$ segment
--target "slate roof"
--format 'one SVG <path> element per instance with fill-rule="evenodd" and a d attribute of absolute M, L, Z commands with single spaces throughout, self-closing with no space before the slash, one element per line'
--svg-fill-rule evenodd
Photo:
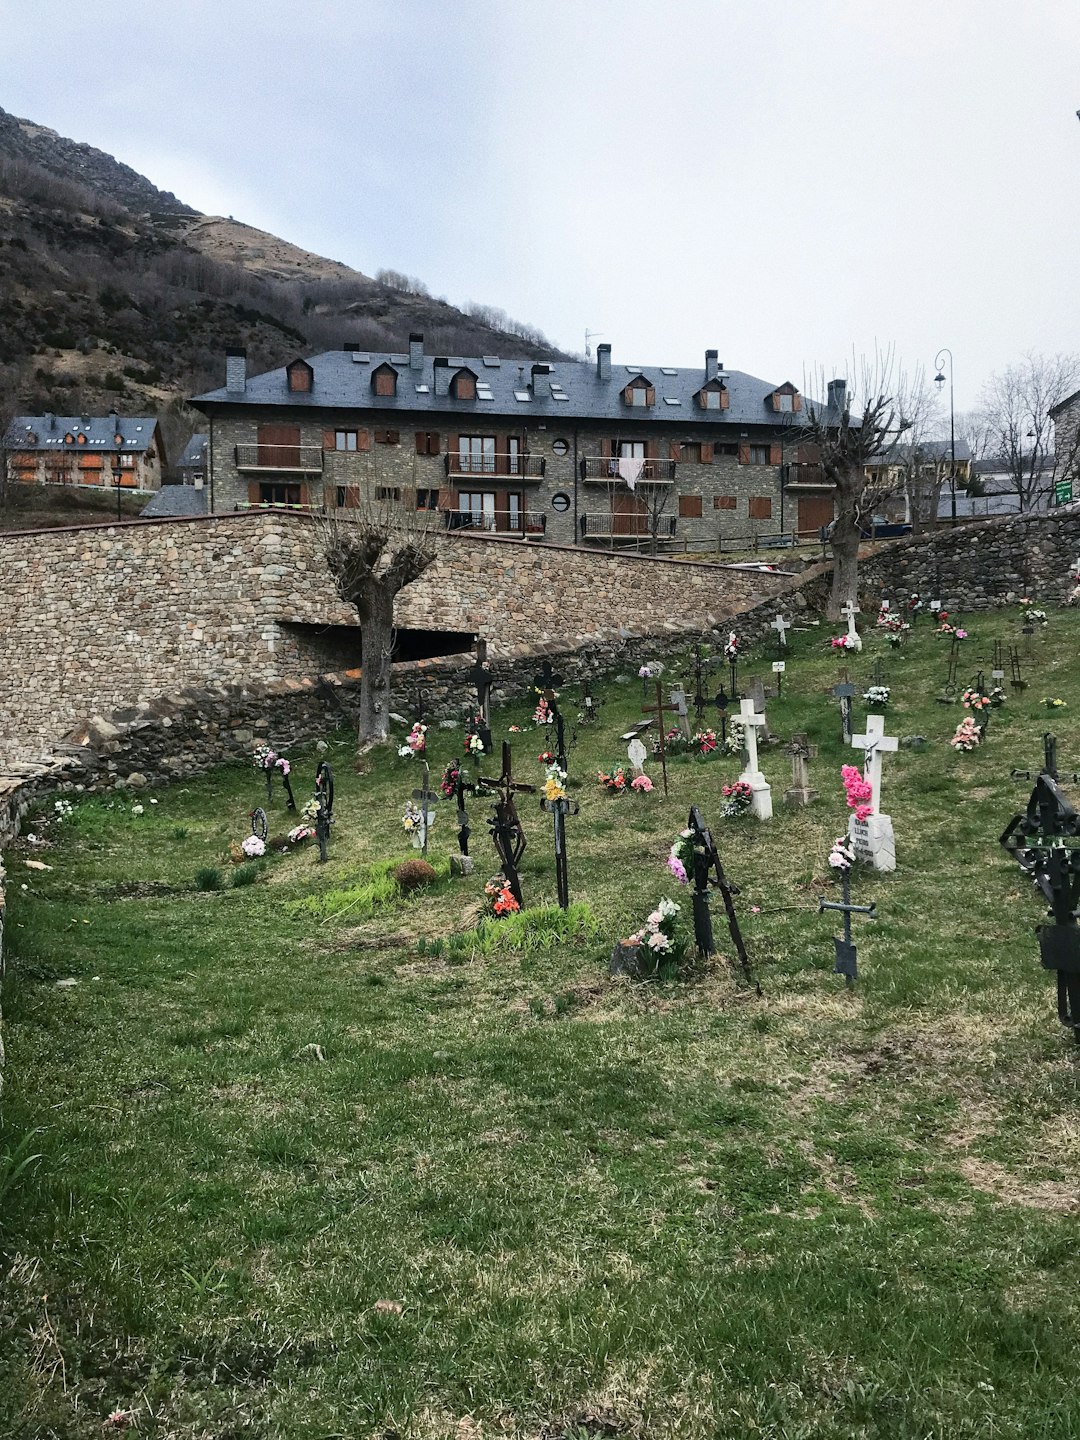
<path fill-rule="evenodd" d="M 920 443 L 918 447 L 926 460 L 951 460 L 951 446 L 949 440 L 935 440 Z M 892 446 L 886 451 L 867 463 L 871 465 L 896 464 L 908 458 L 913 448 L 911 444 L 899 443 Z M 957 440 L 955 446 L 955 457 L 958 462 L 970 460 L 970 448 L 966 441 Z"/>
<path fill-rule="evenodd" d="M 209 436 L 207 432 L 200 432 L 192 435 L 176 464 L 178 468 L 198 468 L 205 465 Z"/>
<path fill-rule="evenodd" d="M 169 518 L 205 515 L 207 511 L 206 498 L 207 493 L 205 489 L 185 484 L 164 485 L 140 512 L 141 518 Z"/>
<path fill-rule="evenodd" d="M 450 357 L 449 377 L 466 367 L 477 376 L 478 399 L 464 400 L 435 392 L 433 355 L 424 355 L 422 369 L 411 370 L 406 355 L 364 352 L 359 358 L 351 352 L 333 351 L 307 358 L 315 374 L 311 392 L 289 392 L 285 367 L 248 377 L 245 392 L 229 392 L 223 387 L 195 397 L 191 403 L 200 408 L 281 406 L 296 410 L 365 410 L 479 419 L 487 416 L 509 417 L 518 421 L 588 419 L 657 425 L 708 425 L 727 429 L 755 425 L 804 425 L 805 412 L 782 415 L 765 402 L 778 385 L 738 371 L 723 371 L 730 406 L 724 411 L 699 409 L 693 398 L 706 380 L 705 368 L 612 364 L 610 380 L 600 380 L 595 361 L 535 362 L 529 359 L 509 359 Z M 640 374 L 646 376 L 656 388 L 656 404 L 650 408 L 628 407 L 621 398 L 624 387 Z M 373 370 L 390 362 L 399 373 L 396 397 L 375 396 L 369 383 Z M 550 372 L 531 377 L 535 363 L 548 364 Z M 479 398 L 488 386 L 491 399 Z"/>
<path fill-rule="evenodd" d="M 115 435 L 123 436 L 122 449 L 126 452 L 144 452 L 154 439 L 157 423 L 154 417 L 129 417 L 119 416 L 76 417 L 44 416 L 15 416 L 4 435 L 3 444 L 6 449 L 31 450 L 83 451 L 94 448 L 111 451 L 116 451 Z M 66 434 L 72 434 L 73 444 L 65 444 Z M 76 437 L 83 433 L 88 438 L 80 444 Z M 36 441 L 31 441 L 30 435 L 36 436 Z"/>

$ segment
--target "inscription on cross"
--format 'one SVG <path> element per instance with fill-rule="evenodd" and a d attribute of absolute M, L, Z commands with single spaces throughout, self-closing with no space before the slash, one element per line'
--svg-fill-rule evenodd
<path fill-rule="evenodd" d="M 890 871 L 895 870 L 895 845 L 891 818 L 880 812 L 881 768 L 882 754 L 898 750 L 898 738 L 884 734 L 885 721 L 881 715 L 869 715 L 866 722 L 866 733 L 852 736 L 851 745 L 864 751 L 864 778 L 871 788 L 869 813 L 864 820 L 858 820 L 853 814 L 850 824 L 850 837 L 860 858 L 870 861 L 877 870 Z"/>

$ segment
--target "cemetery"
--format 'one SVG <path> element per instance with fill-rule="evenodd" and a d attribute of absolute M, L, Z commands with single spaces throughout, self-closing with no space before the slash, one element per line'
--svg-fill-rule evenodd
<path fill-rule="evenodd" d="M 1080 1026 L 1079 614 L 1050 590 L 988 610 L 926 588 L 918 607 L 899 586 L 830 624 L 781 605 L 755 635 L 638 654 L 608 673 L 537 659 L 530 694 L 501 703 L 500 658 L 481 649 L 460 678 L 456 721 L 412 706 L 395 717 L 392 742 L 360 758 L 347 723 L 296 738 L 287 717 L 241 761 L 140 788 L 44 794 L 6 852 L 5 1090 L 0 1155 L 0 1220 L 17 1262 L 0 1316 L 26 1342 L 0 1383 L 42 1407 L 58 1436 L 97 1435 L 108 1412 L 138 1412 L 140 1434 L 210 1435 L 242 1396 L 252 1434 L 545 1437 L 1062 1436 L 1080 1430 L 1080 1400 L 1068 1384 L 1080 1307 L 1071 1265 L 1080 1139 L 1075 1117 Z"/>

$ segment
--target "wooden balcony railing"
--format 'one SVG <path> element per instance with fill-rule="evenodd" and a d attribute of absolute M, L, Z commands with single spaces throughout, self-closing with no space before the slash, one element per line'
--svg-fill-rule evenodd
<path fill-rule="evenodd" d="M 292 446 L 253 443 L 235 445 L 235 464 L 239 471 L 305 473 L 320 473 L 323 468 L 323 451 L 320 447 L 306 446 Z"/>
<path fill-rule="evenodd" d="M 582 538 L 634 538 L 651 537 L 654 533 L 659 538 L 669 538 L 675 535 L 676 517 L 672 515 L 662 515 L 653 520 L 649 514 L 609 512 L 588 512 L 580 515 Z"/>
<path fill-rule="evenodd" d="M 582 481 L 612 484 L 625 483 L 620 473 L 620 460 L 616 458 L 588 456 L 580 460 L 580 473 Z M 649 458 L 640 461 L 641 468 L 634 483 L 653 484 L 670 484 L 674 482 L 676 471 L 676 461 Z"/>
<path fill-rule="evenodd" d="M 449 478 L 470 480 L 507 478 L 530 479 L 540 480 L 545 476 L 546 462 L 543 456 L 498 454 L 477 456 L 472 455 L 450 454 L 445 457 L 445 471 Z"/>

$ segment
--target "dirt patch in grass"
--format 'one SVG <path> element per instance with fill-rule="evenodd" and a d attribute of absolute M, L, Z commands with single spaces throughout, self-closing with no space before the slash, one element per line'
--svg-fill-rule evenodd
<path fill-rule="evenodd" d="M 959 1163 L 959 1171 L 973 1187 L 1005 1203 L 1038 1210 L 1066 1213 L 1080 1211 L 1080 1189 L 1075 1181 L 1037 1180 L 1013 1173 L 1000 1164 L 973 1156 L 965 1156 Z"/>

